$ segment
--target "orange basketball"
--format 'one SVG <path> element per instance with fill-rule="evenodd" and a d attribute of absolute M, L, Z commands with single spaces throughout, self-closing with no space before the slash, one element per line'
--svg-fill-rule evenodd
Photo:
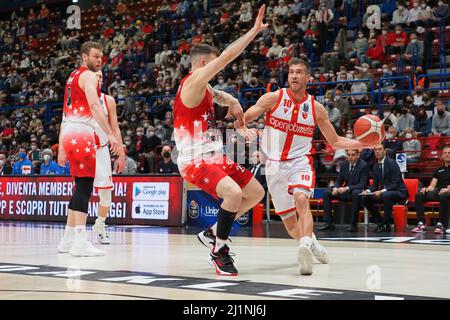
<path fill-rule="evenodd" d="M 357 140 L 366 145 L 374 145 L 381 142 L 385 136 L 385 131 L 383 122 L 376 116 L 372 115 L 364 115 L 357 120 L 354 125 L 354 134 Z"/>

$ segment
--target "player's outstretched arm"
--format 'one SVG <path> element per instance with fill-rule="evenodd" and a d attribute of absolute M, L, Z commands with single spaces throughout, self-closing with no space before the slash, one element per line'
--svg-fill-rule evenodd
<path fill-rule="evenodd" d="M 245 112 L 244 116 L 245 120 L 245 124 L 257 118 L 265 112 L 270 112 L 277 104 L 280 95 L 280 91 L 276 91 L 274 92 L 270 92 L 263 95 L 258 99 L 255 105 L 251 107 Z"/>
<path fill-rule="evenodd" d="M 186 82 L 186 84 L 191 83 L 203 87 L 222 70 L 231 62 L 240 55 L 252 40 L 262 31 L 268 27 L 268 24 L 263 23 L 266 5 L 262 5 L 259 10 L 254 26 L 244 35 L 238 39 L 224 50 L 220 56 L 210 62 L 205 66 L 194 71 L 191 76 Z"/>
<path fill-rule="evenodd" d="M 356 140 L 350 139 L 337 135 L 335 130 L 329 119 L 328 114 L 326 110 L 322 104 L 315 102 L 315 108 L 317 123 L 322 133 L 326 139 L 334 148 L 345 149 L 363 149 L 369 147 Z"/>

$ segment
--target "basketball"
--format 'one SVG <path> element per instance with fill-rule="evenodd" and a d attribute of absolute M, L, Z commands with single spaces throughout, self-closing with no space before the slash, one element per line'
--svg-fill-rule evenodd
<path fill-rule="evenodd" d="M 374 145 L 381 142 L 385 136 L 385 131 L 383 122 L 376 116 L 372 115 L 364 115 L 358 119 L 355 123 L 354 128 L 354 134 L 357 140 L 366 145 Z"/>

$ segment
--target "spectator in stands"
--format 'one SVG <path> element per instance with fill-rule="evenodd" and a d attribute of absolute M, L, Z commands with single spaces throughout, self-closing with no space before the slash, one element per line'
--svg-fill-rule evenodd
<path fill-rule="evenodd" d="M 423 41 L 417 39 L 417 34 L 413 33 L 410 36 L 410 42 L 407 46 L 404 56 L 405 60 L 412 63 L 415 66 L 422 65 L 423 61 L 424 50 L 424 46 Z"/>
<path fill-rule="evenodd" d="M 361 62 L 361 57 L 362 55 L 366 55 L 368 48 L 368 40 L 364 35 L 363 31 L 361 30 L 359 31 L 358 32 L 358 38 L 354 41 L 352 46 L 352 50 L 349 54 L 349 58 L 353 58 L 357 57 Z"/>
<path fill-rule="evenodd" d="M 274 7 L 273 12 L 275 16 L 281 16 L 283 17 L 288 15 L 289 11 L 289 7 L 286 5 L 284 0 L 279 0 L 278 5 Z"/>
<path fill-rule="evenodd" d="M 409 9 L 407 22 L 407 26 L 411 28 L 415 28 L 417 25 L 421 11 L 420 5 L 419 4 L 419 0 L 414 0 L 412 8 Z"/>
<path fill-rule="evenodd" d="M 403 31 L 403 29 L 401 25 L 397 24 L 395 27 L 395 32 L 392 36 L 391 42 L 390 43 L 391 49 L 390 49 L 392 53 L 396 54 L 400 54 L 404 52 L 407 44 L 408 40 L 407 34 Z"/>
<path fill-rule="evenodd" d="M 399 3 L 397 8 L 398 9 L 394 11 L 393 14 L 391 22 L 392 25 L 399 25 L 401 24 L 406 25 L 406 24 L 408 20 L 409 13 L 408 11 L 402 3 Z"/>
<path fill-rule="evenodd" d="M 423 87 L 421 86 L 416 86 L 412 97 L 413 99 L 413 105 L 417 107 L 419 107 L 423 105 L 424 104 L 423 97 Z"/>
<path fill-rule="evenodd" d="M 414 115 L 411 114 L 411 109 L 405 106 L 404 105 L 401 109 L 401 114 L 396 123 L 394 126 L 399 133 L 399 137 L 404 137 L 407 128 L 412 128 L 414 127 L 415 119 Z"/>
<path fill-rule="evenodd" d="M 437 100 L 436 103 L 436 109 L 437 111 L 432 118 L 432 122 L 431 129 L 433 135 L 442 136 L 446 136 L 450 135 L 450 114 L 446 109 L 444 104 L 441 100 Z"/>
<path fill-rule="evenodd" d="M 351 88 L 351 94 L 352 92 L 351 100 L 351 104 L 354 105 L 364 105 L 368 103 L 367 96 L 367 95 L 363 93 L 367 93 L 367 85 L 363 81 L 359 82 L 356 82 L 352 83 Z M 359 80 L 361 79 L 361 75 L 359 74 L 355 74 L 354 76 L 354 80 Z"/>
<path fill-rule="evenodd" d="M 340 47 L 340 46 L 339 42 L 335 42 L 333 48 L 333 50 L 329 52 L 325 52 L 322 54 L 321 61 L 324 67 L 324 72 L 329 72 L 330 70 L 336 72 L 339 65 L 341 65 L 344 60 L 344 54 Z"/>
<path fill-rule="evenodd" d="M 12 170 L 13 170 L 10 164 L 8 164 L 5 154 L 1 153 L 0 154 L 0 175 L 8 175 L 12 174 Z"/>
<path fill-rule="evenodd" d="M 361 196 L 359 195 L 365 188 L 368 184 L 368 169 L 367 164 L 364 160 L 360 159 L 358 150 L 347 150 L 347 155 L 348 159 L 341 164 L 338 177 L 334 186 L 331 190 L 326 190 L 323 197 L 324 215 L 324 219 L 325 223 L 317 228 L 319 230 L 335 230 L 333 219 L 332 210 L 332 200 L 351 201 L 352 205 L 352 222 L 346 231 L 353 232 L 357 230 L 357 224 L 361 202 Z"/>
<path fill-rule="evenodd" d="M 387 131 L 386 138 L 383 143 L 389 157 L 394 159 L 396 153 L 402 150 L 402 142 L 398 140 L 398 131 L 394 128 L 396 127 L 390 126 Z"/>
<path fill-rule="evenodd" d="M 419 108 L 416 115 L 414 127 L 415 132 L 420 136 L 424 137 L 428 136 L 431 132 L 431 118 L 429 118 L 424 108 Z"/>
<path fill-rule="evenodd" d="M 271 59 L 275 59 L 279 57 L 282 49 L 284 48 L 280 45 L 279 44 L 277 39 L 275 38 L 272 43 L 272 45 L 269 49 L 267 53 L 267 58 Z"/>
<path fill-rule="evenodd" d="M 329 109 L 329 117 L 330 121 L 333 125 L 335 127 L 336 131 L 340 131 L 340 127 L 342 116 L 340 110 L 337 108 L 336 103 L 332 102 L 329 102 L 326 107 Z"/>
<path fill-rule="evenodd" d="M 165 146 L 162 148 L 161 155 L 163 156 L 163 160 L 161 160 L 158 164 L 156 169 L 156 173 L 161 174 L 179 174 L 179 170 L 177 165 L 173 163 L 171 158 L 172 152 L 170 146 Z"/>
<path fill-rule="evenodd" d="M 27 157 L 26 150 L 24 147 L 20 147 L 19 150 L 18 155 L 18 159 L 19 159 L 14 165 L 12 174 L 17 175 L 21 175 L 34 174 L 34 168 L 32 163 Z"/>
<path fill-rule="evenodd" d="M 423 88 L 428 88 L 429 86 L 429 78 L 425 77 L 422 77 L 420 76 L 427 75 L 427 73 L 420 65 L 416 67 L 416 71 L 413 80 L 413 87 L 421 86 Z"/>
<path fill-rule="evenodd" d="M 408 197 L 408 191 L 404 183 L 399 166 L 396 161 L 386 156 L 386 150 L 384 146 L 379 144 L 374 147 L 375 156 L 378 162 L 374 167 L 374 180 L 373 185 L 366 190 L 362 200 L 363 204 L 374 218 L 375 222 L 378 224 L 375 232 L 391 232 L 391 221 L 393 206 L 396 203 L 405 201 Z M 374 205 L 377 203 L 383 203 L 384 220 L 382 223 L 378 207 Z"/>
<path fill-rule="evenodd" d="M 370 39 L 370 44 L 366 54 L 362 54 L 360 58 L 360 62 L 363 63 L 369 63 L 372 68 L 376 68 L 380 65 L 382 64 L 385 59 L 384 53 L 384 49 L 381 45 L 375 38 Z"/>
<path fill-rule="evenodd" d="M 448 229 L 449 217 L 450 193 L 450 147 L 446 146 L 443 150 L 442 158 L 444 165 L 436 170 L 433 175 L 430 185 L 421 189 L 415 196 L 415 204 L 417 216 L 419 221 L 418 226 L 413 229 L 412 232 L 422 232 L 426 231 L 427 227 L 425 224 L 424 213 L 424 203 L 430 201 L 439 202 L 439 218 L 434 233 L 439 234 L 443 234 L 445 229 L 447 234 L 450 234 L 450 229 Z"/>
<path fill-rule="evenodd" d="M 62 175 L 66 173 L 65 168 L 60 166 L 60 165 L 53 161 L 53 151 L 50 149 L 46 149 L 42 151 L 44 163 L 43 161 L 40 166 L 40 175 Z"/>
<path fill-rule="evenodd" d="M 409 139 L 403 142 L 403 152 L 406 153 L 407 163 L 407 164 L 420 162 L 419 161 L 421 154 L 421 143 L 416 139 L 417 135 L 417 133 L 411 128 L 406 128 L 404 132 L 405 132 L 404 138 Z"/>
<path fill-rule="evenodd" d="M 438 0 L 438 6 L 434 8 L 433 13 L 434 11 L 434 15 L 438 21 L 441 20 L 447 21 L 450 15 L 450 12 L 448 4 L 447 5 L 444 1 L 440 0 L 439 2 Z"/>
<path fill-rule="evenodd" d="M 433 18 L 433 11 L 429 5 L 428 7 L 427 1 L 423 0 L 421 0 L 420 3 L 420 11 L 418 16 L 417 23 L 418 25 L 427 27 L 431 26 Z"/>
<path fill-rule="evenodd" d="M 390 105 L 388 106 L 383 107 L 383 120 L 385 123 L 387 119 L 388 120 L 393 124 L 391 125 L 395 126 L 398 120 L 397 118 L 392 111 L 392 106 Z"/>

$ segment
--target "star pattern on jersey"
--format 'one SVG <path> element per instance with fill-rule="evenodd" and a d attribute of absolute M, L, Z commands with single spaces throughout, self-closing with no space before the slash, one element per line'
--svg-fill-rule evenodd
<path fill-rule="evenodd" d="M 90 153 L 91 149 L 88 147 L 87 147 L 84 149 L 86 153 Z"/>
<path fill-rule="evenodd" d="M 178 130 L 183 131 L 185 130 L 185 127 L 183 125 L 179 125 L 181 126 L 178 128 Z"/>
<path fill-rule="evenodd" d="M 69 110 L 72 110 L 72 105 L 69 105 L 67 106 Z"/>
<path fill-rule="evenodd" d="M 91 146 L 92 144 L 89 140 L 87 143 L 88 146 Z"/>
<path fill-rule="evenodd" d="M 201 122 L 197 120 L 193 122 L 194 126 L 195 127 L 199 127 L 201 123 Z"/>
<path fill-rule="evenodd" d="M 70 143 L 73 145 L 76 145 L 77 144 L 77 140 L 73 138 L 72 138 Z"/>
<path fill-rule="evenodd" d="M 209 116 L 210 115 L 205 112 L 201 117 L 203 117 L 203 121 L 207 121 Z"/>
<path fill-rule="evenodd" d="M 195 163 L 195 168 L 200 168 L 200 164 L 199 163 Z"/>
<path fill-rule="evenodd" d="M 78 110 L 76 109 L 72 112 L 76 115 L 78 114 Z"/>
<path fill-rule="evenodd" d="M 80 112 L 83 112 L 85 108 L 82 106 L 79 108 Z"/>
<path fill-rule="evenodd" d="M 210 180 L 208 178 L 204 178 L 203 180 L 204 184 L 208 184 Z"/>

